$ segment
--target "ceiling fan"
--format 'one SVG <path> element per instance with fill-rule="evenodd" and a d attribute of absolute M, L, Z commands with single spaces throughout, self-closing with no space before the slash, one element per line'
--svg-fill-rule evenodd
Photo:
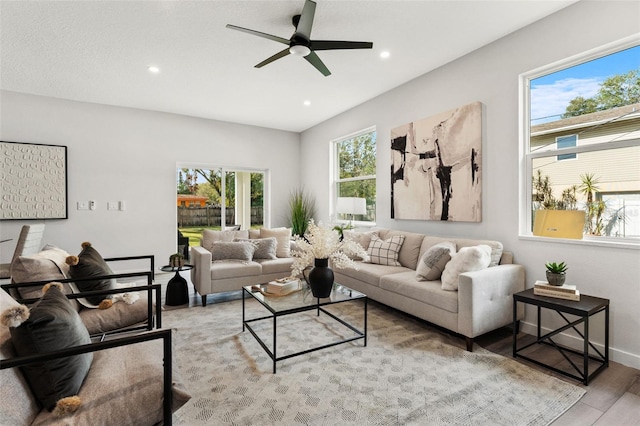
<path fill-rule="evenodd" d="M 293 16 L 292 23 L 296 29 L 293 35 L 288 39 L 249 29 L 229 24 L 225 27 L 244 32 L 284 44 L 290 46 L 254 66 L 260 68 L 276 60 L 284 57 L 290 54 L 302 56 L 325 76 L 332 74 L 315 52 L 323 50 L 362 49 L 372 49 L 373 43 L 369 42 L 342 41 L 320 40 L 311 40 L 310 36 L 312 28 L 316 6 L 316 2 L 310 0 L 306 0 L 301 14 Z"/>

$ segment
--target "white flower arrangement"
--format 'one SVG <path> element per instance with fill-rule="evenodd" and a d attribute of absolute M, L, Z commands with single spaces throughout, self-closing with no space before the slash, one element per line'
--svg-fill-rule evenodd
<path fill-rule="evenodd" d="M 292 267 L 292 276 L 300 276 L 303 270 L 314 264 L 315 259 L 323 259 L 328 258 L 331 262 L 331 266 L 339 269 L 350 268 L 357 269 L 357 265 L 350 256 L 356 256 L 366 260 L 370 257 L 360 244 L 352 240 L 344 239 L 340 242 L 340 236 L 338 232 L 330 228 L 323 227 L 321 222 L 317 226 L 312 218 L 305 233 L 304 238 L 297 236 L 293 238 L 296 243 L 296 249 L 292 251 L 292 256 L 295 257 Z"/>

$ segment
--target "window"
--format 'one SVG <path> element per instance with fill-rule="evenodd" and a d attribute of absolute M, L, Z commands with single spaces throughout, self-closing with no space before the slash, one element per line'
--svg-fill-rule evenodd
<path fill-rule="evenodd" d="M 568 148 L 577 146 L 577 135 L 570 135 L 568 136 L 562 136 L 556 138 L 556 145 L 557 149 Z M 558 161 L 569 159 L 573 159 L 577 158 L 577 154 L 564 154 L 556 156 Z"/>
<path fill-rule="evenodd" d="M 222 167 L 214 168 L 178 168 L 176 180 L 177 206 L 177 220 L 178 229 L 185 235 L 195 240 L 190 242 L 198 244 L 198 239 L 203 229 L 223 229 L 237 225 L 242 229 L 261 228 L 265 222 L 265 171 L 229 169 Z"/>
<path fill-rule="evenodd" d="M 535 210 L 550 209 L 585 210 L 584 240 L 602 242 L 611 240 L 627 244 L 640 245 L 640 126 L 640 40 L 637 36 L 623 42 L 521 75 L 523 124 L 522 135 L 523 153 L 521 211 L 521 235 L 531 235 Z"/>
<path fill-rule="evenodd" d="M 333 179 L 334 183 L 333 194 L 333 215 L 337 221 L 344 221 L 375 222 L 376 206 L 376 135 L 375 128 L 370 128 L 333 141 L 334 163 Z M 348 198 L 365 199 L 365 214 L 352 213 L 349 208 L 339 211 L 346 203 L 338 203 L 338 198 Z M 355 211 L 361 211 L 357 207 Z"/>

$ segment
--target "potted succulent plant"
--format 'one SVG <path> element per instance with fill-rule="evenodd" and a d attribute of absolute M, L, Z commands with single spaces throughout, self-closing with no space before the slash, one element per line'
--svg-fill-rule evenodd
<path fill-rule="evenodd" d="M 172 267 L 181 267 L 185 265 L 184 256 L 180 253 L 175 253 L 170 256 L 169 265 Z"/>
<path fill-rule="evenodd" d="M 547 271 L 546 269 L 546 274 L 547 280 L 550 285 L 558 286 L 562 286 L 564 284 L 566 276 L 566 271 L 568 268 L 565 262 L 555 263 L 557 262 L 548 262 L 545 264 Z"/>

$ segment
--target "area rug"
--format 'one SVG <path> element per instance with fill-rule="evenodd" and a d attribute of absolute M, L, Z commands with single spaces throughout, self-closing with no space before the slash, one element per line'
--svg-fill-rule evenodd
<path fill-rule="evenodd" d="M 431 327 L 391 309 L 374 303 L 369 304 L 367 347 L 360 340 L 277 362 L 277 374 L 272 373 L 272 361 L 250 333 L 242 330 L 242 307 L 240 299 L 204 307 L 198 306 L 164 312 L 162 325 L 175 329 L 177 366 L 193 398 L 174 415 L 174 423 L 180 425 L 507 425 L 547 425 L 578 401 L 586 391 L 579 387 L 544 374 L 508 358 L 488 352 L 476 345 L 473 354 L 451 344 L 452 337 L 441 333 Z M 350 330 L 324 315 L 312 312 L 280 317 L 277 324 L 277 351 L 281 355 L 352 335 Z M 331 311 L 357 326 L 362 327 L 362 306 L 354 303 L 331 306 Z M 264 316 L 267 312 L 255 302 L 247 300 L 248 317 Z M 270 320 L 255 326 L 260 335 L 268 340 L 272 334 Z"/>

